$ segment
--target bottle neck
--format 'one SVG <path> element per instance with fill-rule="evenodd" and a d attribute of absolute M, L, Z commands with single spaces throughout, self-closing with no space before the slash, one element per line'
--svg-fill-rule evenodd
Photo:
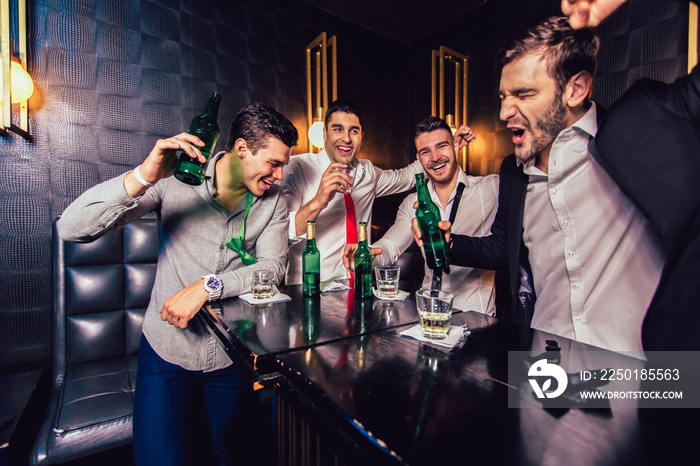
<path fill-rule="evenodd" d="M 307 241 L 312 240 L 315 242 L 315 223 L 313 222 L 307 222 Z"/>
<path fill-rule="evenodd" d="M 362 222 L 359 224 L 358 233 L 358 242 L 361 243 L 367 243 L 367 227 L 366 223 Z"/>
<path fill-rule="evenodd" d="M 221 96 L 216 93 L 212 93 L 202 113 L 202 116 L 211 118 L 215 120 L 218 118 L 218 114 L 221 100 Z"/>
<path fill-rule="evenodd" d="M 416 176 L 416 186 L 418 197 L 419 203 L 428 203 L 431 199 L 429 191 L 427 187 L 426 182 L 421 173 Z"/>

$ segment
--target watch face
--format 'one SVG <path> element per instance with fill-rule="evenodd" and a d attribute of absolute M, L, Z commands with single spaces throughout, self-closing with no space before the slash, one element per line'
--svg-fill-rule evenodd
<path fill-rule="evenodd" d="M 206 282 L 206 287 L 212 290 L 216 290 L 221 287 L 221 284 L 219 280 L 215 277 L 209 277 L 207 281 Z"/>

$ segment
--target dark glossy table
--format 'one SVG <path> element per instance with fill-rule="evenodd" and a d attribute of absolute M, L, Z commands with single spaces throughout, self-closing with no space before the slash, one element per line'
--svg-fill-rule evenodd
<path fill-rule="evenodd" d="M 588 408 L 584 405 L 569 409 L 550 408 L 508 377 L 508 351 L 530 352 L 533 361 L 547 354 L 548 341 L 557 341 L 562 361 L 588 351 L 597 356 L 602 350 L 557 336 L 522 327 L 474 312 L 453 315 L 453 323 L 467 325 L 471 332 L 462 348 L 446 352 L 398 334 L 401 329 L 392 329 L 363 338 L 359 337 L 279 356 L 282 385 L 288 399 L 300 398 L 306 401 L 317 422 L 324 422 L 343 433 L 345 444 L 356 445 L 356 459 L 349 463 L 386 464 L 552 464 L 665 464 L 675 461 L 681 464 L 697 464 L 698 410 L 621 408 L 613 402 L 607 409 Z M 629 367 L 644 367 L 644 361 L 616 353 L 607 352 L 606 363 L 617 360 Z M 508 407 L 509 391 L 517 393 L 518 407 Z"/>
<path fill-rule="evenodd" d="M 417 323 L 418 317 L 414 297 L 410 297 L 403 301 L 355 301 L 351 289 L 323 293 L 318 298 L 304 298 L 301 293 L 301 285 L 288 286 L 284 291 L 292 301 L 252 305 L 238 298 L 227 299 L 196 315 L 219 340 L 230 357 L 244 367 L 255 383 L 266 384 L 278 377 L 278 369 L 277 355 L 302 350 L 327 343 Z M 349 280 L 337 280 L 347 285 Z"/>
<path fill-rule="evenodd" d="M 622 408 L 613 403 L 605 409 L 591 409 L 583 404 L 574 408 L 551 408 L 521 388 L 508 374 L 508 354 L 512 351 L 529 352 L 533 362 L 546 353 L 551 341 L 556 341 L 562 360 L 599 349 L 473 312 L 454 313 L 452 324 L 466 324 L 471 332 L 463 347 L 446 352 L 398 334 L 418 321 L 413 296 L 403 302 L 376 301 L 355 304 L 346 291 L 325 294 L 316 302 L 303 301 L 298 287 L 290 287 L 291 302 L 255 307 L 237 299 L 224 301 L 220 316 L 203 315 L 209 328 L 217 335 L 233 359 L 248 366 L 255 382 L 275 382 L 278 404 L 278 441 L 280 464 L 545 464 L 624 464 L 697 463 L 698 410 Z M 643 367 L 644 361 L 616 353 L 605 352 L 627 366 Z M 516 407 L 509 407 L 508 398 L 515 392 Z"/>

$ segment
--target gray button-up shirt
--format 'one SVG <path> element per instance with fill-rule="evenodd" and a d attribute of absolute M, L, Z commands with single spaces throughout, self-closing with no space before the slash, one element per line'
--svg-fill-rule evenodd
<path fill-rule="evenodd" d="M 189 370 L 211 371 L 229 366 L 231 361 L 207 330 L 194 319 L 183 329 L 176 328 L 159 318 L 165 300 L 177 292 L 201 279 L 206 274 L 217 274 L 223 283 L 222 298 L 237 296 L 250 291 L 250 283 L 253 270 L 264 268 L 273 270 L 279 283 L 285 272 L 288 242 L 288 223 L 286 203 L 277 186 L 273 186 L 260 197 L 255 198 L 245 223 L 244 248 L 259 260 L 256 264 L 245 267 L 238 254 L 223 244 L 230 238 L 240 234 L 245 208 L 245 197 L 230 213 L 218 199 L 213 181 L 215 164 L 223 156 L 223 151 L 212 159 L 207 167 L 205 182 L 199 186 L 189 186 L 172 177 L 159 181 L 139 198 L 129 197 L 124 188 L 123 175 L 95 186 L 84 193 L 67 208 L 57 224 L 60 237 L 68 241 L 87 242 L 92 241 L 111 229 L 118 228 L 150 212 L 155 212 L 159 221 L 159 255 L 155 283 L 144 321 L 143 332 L 154 350 L 165 360 Z"/>

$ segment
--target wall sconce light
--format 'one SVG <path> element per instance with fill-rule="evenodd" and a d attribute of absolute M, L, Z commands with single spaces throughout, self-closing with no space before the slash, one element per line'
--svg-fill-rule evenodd
<path fill-rule="evenodd" d="M 7 130 L 13 131 L 26 139 L 30 140 L 27 107 L 27 101 L 34 91 L 34 84 L 26 70 L 27 52 L 26 5 L 26 0 L 17 0 L 18 13 L 17 17 L 18 45 L 19 56 L 13 56 L 14 46 L 11 39 L 10 10 L 10 0 L 0 0 L 0 100 L 2 107 L 0 114 L 0 120 L 2 124 L 0 128 L 0 134 L 7 135 Z M 12 104 L 19 104 L 18 126 L 13 123 L 12 112 Z"/>
<path fill-rule="evenodd" d="M 328 49 L 330 45 L 332 58 L 331 67 L 331 101 L 337 100 L 337 41 L 335 35 L 327 40 L 326 33 L 324 31 L 306 47 L 307 87 L 307 113 L 310 126 L 308 131 L 309 143 L 309 151 L 313 153 L 314 147 L 322 148 L 324 144 L 323 139 L 323 128 L 325 112 L 329 106 L 328 61 Z M 315 49 L 315 84 L 312 91 L 312 63 L 311 54 Z"/>
<path fill-rule="evenodd" d="M 445 120 L 451 128 L 453 135 L 459 127 L 467 122 L 467 106 L 468 58 L 464 55 L 441 45 L 438 50 L 432 50 L 432 78 L 431 101 L 431 111 L 433 116 L 437 116 Z M 450 86 L 446 78 L 446 62 L 454 66 L 454 85 Z M 468 148 L 464 147 L 461 152 L 462 161 L 461 165 L 465 172 L 469 172 Z M 446 106 L 448 110 L 446 115 Z"/>

